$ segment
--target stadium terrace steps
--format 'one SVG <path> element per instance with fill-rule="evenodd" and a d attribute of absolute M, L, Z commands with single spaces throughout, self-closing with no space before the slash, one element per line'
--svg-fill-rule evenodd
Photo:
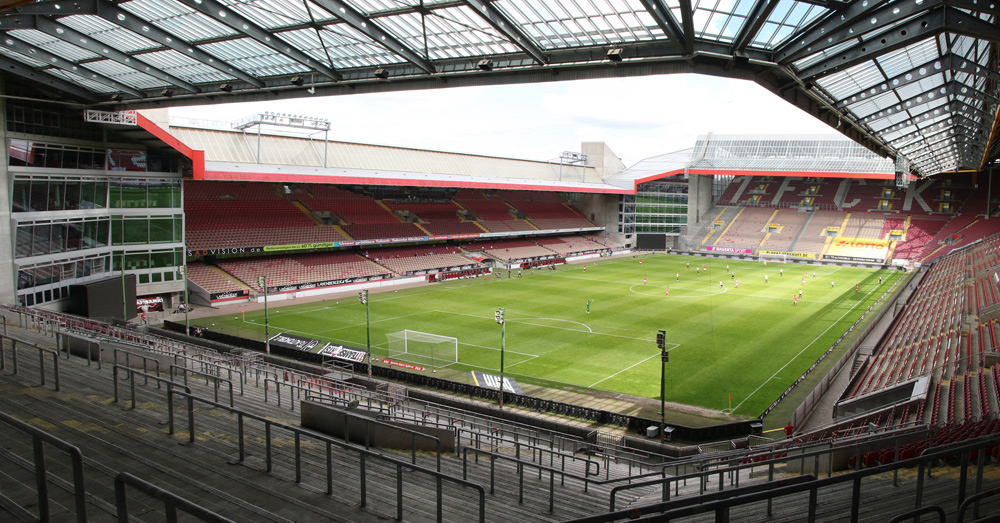
<path fill-rule="evenodd" d="M 177 436 L 164 434 L 164 390 L 157 390 L 153 384 L 136 386 L 138 409 L 122 410 L 131 398 L 126 382 L 121 383 L 121 404 L 111 404 L 110 366 L 100 370 L 73 357 L 62 365 L 62 393 L 24 385 L 38 379 L 27 363 L 22 363 L 20 377 L 0 376 L 0 389 L 9 401 L 3 409 L 20 418 L 32 419 L 55 435 L 81 447 L 88 461 L 87 484 L 99 499 L 114 500 L 108 487 L 115 473 L 125 470 L 237 521 L 376 521 L 395 513 L 395 487 L 378 488 L 395 484 L 395 472 L 370 459 L 367 468 L 369 509 L 358 510 L 357 459 L 335 449 L 332 466 L 342 474 L 335 475 L 333 500 L 324 494 L 323 448 L 303 446 L 303 483 L 295 486 L 293 451 L 290 435 L 273 431 L 274 473 L 263 473 L 263 429 L 248 421 L 245 433 L 249 455 L 246 465 L 229 465 L 238 457 L 234 416 L 202 406 L 196 406 L 195 428 L 198 440 L 194 445 L 177 445 L 186 435 L 185 407 L 177 407 Z M 611 486 L 590 485 L 584 494 L 582 481 L 568 478 L 563 487 L 555 477 L 555 512 L 549 514 L 549 475 L 527 467 L 523 491 L 517 484 L 518 467 L 511 461 L 482 459 L 467 468 L 470 480 L 489 487 L 491 468 L 498 476 L 495 494 L 487 496 L 488 520 L 562 521 L 605 511 Z M 404 474 L 404 516 L 407 521 L 434 521 L 434 482 L 412 474 Z M 297 425 L 297 412 L 276 405 L 273 390 L 270 403 L 263 403 L 262 392 L 250 379 L 245 387 L 246 395 L 236 397 L 237 406 L 278 421 Z M 470 492 L 446 491 L 445 521 L 473 521 L 477 504 Z M 463 461 L 443 455 L 442 470 L 454 476 L 462 477 Z M 193 377 L 188 384 L 202 397 L 212 397 L 212 389 Z M 565 471 L 583 476 L 583 463 L 567 460 Z M 434 456 L 418 452 L 418 465 L 434 467 Z M 159 510 L 133 504 L 133 513 Z M 30 446 L 23 446 L 15 453 L 30 457 Z M 409 453 L 398 453 L 400 458 L 409 460 Z M 523 494 L 523 503 L 510 503 Z M 22 479 L 21 484 L 30 488 L 31 483 Z"/>

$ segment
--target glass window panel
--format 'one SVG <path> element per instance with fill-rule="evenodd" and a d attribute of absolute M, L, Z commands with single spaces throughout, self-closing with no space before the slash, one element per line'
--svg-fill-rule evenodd
<path fill-rule="evenodd" d="M 47 254 L 50 252 L 49 238 L 50 234 L 50 225 L 34 225 L 32 232 L 32 255 L 35 256 Z"/>
<path fill-rule="evenodd" d="M 114 179 L 110 181 L 109 202 L 111 208 L 122 208 L 122 198 L 121 189 L 122 181 L 119 179 Z"/>
<path fill-rule="evenodd" d="M 107 152 L 108 171 L 146 171 L 146 157 L 145 152 L 140 150 L 111 148 Z"/>
<path fill-rule="evenodd" d="M 28 166 L 32 165 L 31 150 L 31 142 L 24 140 L 11 140 L 8 150 L 8 164 L 12 166 Z"/>
<path fill-rule="evenodd" d="M 164 218 L 158 217 L 154 217 L 149 220 L 149 243 L 169 243 L 174 241 L 173 233 L 174 229 L 173 224 L 174 220 L 169 217 Z"/>
<path fill-rule="evenodd" d="M 148 220 L 144 218 L 137 219 L 131 218 L 124 219 L 124 240 L 125 244 L 145 244 L 149 242 L 149 229 Z"/>
<path fill-rule="evenodd" d="M 16 247 L 15 256 L 18 258 L 28 257 L 32 255 L 33 237 L 33 226 L 26 225 L 17 227 L 16 232 Z"/>
<path fill-rule="evenodd" d="M 149 269 L 149 252 L 142 252 L 140 253 L 126 253 L 125 258 L 126 270 L 132 270 Z"/>
<path fill-rule="evenodd" d="M 31 181 L 24 179 L 15 179 L 12 190 L 13 190 L 12 199 L 12 212 L 23 212 L 31 210 L 30 194 L 31 192 Z"/>
<path fill-rule="evenodd" d="M 65 201 L 64 208 L 68 210 L 75 210 L 80 208 L 80 197 L 81 185 L 79 181 L 70 180 L 65 183 Z"/>
<path fill-rule="evenodd" d="M 48 200 L 47 209 L 51 211 L 65 210 L 65 203 L 63 196 L 64 182 L 61 180 L 51 180 L 48 185 Z"/>
<path fill-rule="evenodd" d="M 49 248 L 51 253 L 57 253 L 66 251 L 65 229 L 65 224 L 50 225 L 50 246 Z"/>
<path fill-rule="evenodd" d="M 42 180 L 31 181 L 31 204 L 28 210 L 31 211 L 44 211 L 47 209 L 48 183 L 49 182 Z"/>
<path fill-rule="evenodd" d="M 171 249 L 170 251 L 153 251 L 150 256 L 151 268 L 157 268 L 174 267 L 174 253 Z"/>
<path fill-rule="evenodd" d="M 138 180 L 122 180 L 120 184 L 120 202 L 118 207 L 125 208 L 142 208 L 147 207 L 147 187 L 144 181 Z"/>

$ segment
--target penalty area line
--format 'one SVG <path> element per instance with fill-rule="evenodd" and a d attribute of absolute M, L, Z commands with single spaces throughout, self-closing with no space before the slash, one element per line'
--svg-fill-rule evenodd
<path fill-rule="evenodd" d="M 627 371 L 660 355 L 662 353 L 658 352 L 649 357 L 642 360 L 630 366 L 600 380 L 592 384 L 587 388 L 591 388 L 597 385 L 618 375 Z M 674 349 L 680 345 L 674 345 Z"/>

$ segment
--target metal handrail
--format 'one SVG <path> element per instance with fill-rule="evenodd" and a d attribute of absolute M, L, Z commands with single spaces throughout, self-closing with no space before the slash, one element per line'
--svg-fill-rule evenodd
<path fill-rule="evenodd" d="M 186 398 L 189 413 L 188 440 L 191 444 L 196 442 L 194 427 L 194 402 L 196 401 L 237 415 L 240 453 L 239 462 L 243 462 L 245 458 L 243 419 L 247 418 L 264 423 L 266 452 L 265 459 L 266 469 L 269 473 L 272 467 L 271 428 L 275 427 L 292 432 L 295 436 L 295 483 L 301 483 L 301 437 L 305 436 L 326 444 L 327 495 L 333 493 L 333 476 L 331 447 L 336 446 L 342 449 L 357 452 L 361 461 L 359 477 L 360 477 L 361 507 L 367 506 L 365 463 L 366 458 L 372 458 L 396 465 L 397 471 L 397 519 L 402 520 L 402 468 L 431 475 L 435 478 L 437 486 L 437 520 L 442 522 L 442 482 L 446 481 L 477 490 L 479 494 L 479 522 L 485 522 L 485 489 L 477 484 L 443 472 L 411 463 L 339 440 L 331 436 L 281 422 L 276 421 L 199 397 L 187 392 L 167 390 L 168 399 L 176 394 Z M 173 402 L 168 400 L 168 414 L 170 421 L 170 434 L 173 434 Z M 436 439 L 432 436 L 421 434 L 423 436 Z M 437 453 L 440 461 L 440 446 Z"/>
<path fill-rule="evenodd" d="M 6 356 L 4 346 L 4 340 L 11 340 L 11 350 L 13 371 L 12 375 L 19 375 L 19 365 L 17 355 L 18 343 L 37 350 L 39 355 L 39 362 L 40 386 L 46 386 L 45 359 L 45 355 L 50 354 L 53 358 L 54 380 L 54 390 L 59 392 L 60 388 L 59 357 L 59 353 L 53 349 L 44 348 L 28 342 L 10 336 L 0 335 L 0 369 L 6 368 L 5 362 Z"/>
<path fill-rule="evenodd" d="M 783 486 L 721 500 L 708 501 L 683 508 L 671 509 L 663 503 L 655 504 L 612 513 L 573 520 L 577 523 L 603 523 L 635 518 L 637 510 L 640 514 L 659 513 L 658 517 L 665 520 L 715 511 L 717 519 L 725 520 L 732 507 L 808 492 L 810 497 L 806 521 L 816 521 L 816 493 L 823 488 L 848 482 L 853 482 L 849 520 L 857 522 L 860 509 L 861 480 L 866 477 L 884 474 L 906 468 L 916 467 L 918 480 L 916 496 L 918 508 L 923 489 L 923 480 L 925 472 L 939 459 L 960 454 L 966 463 L 969 452 L 978 450 L 982 456 L 982 451 L 995 445 L 995 438 L 985 436 L 953 446 L 937 449 L 929 449 L 917 457 L 884 465 L 877 465 L 861 470 L 814 480 L 801 484 Z M 967 467 L 963 466 L 960 471 L 959 484 L 966 483 Z M 991 491 L 984 491 L 981 497 L 960 499 L 963 503 L 970 500 L 974 503 Z M 981 459 L 979 466 L 984 466 Z M 964 494 L 958 496 L 963 498 Z"/>
<path fill-rule="evenodd" d="M 206 386 L 210 379 L 214 381 L 215 387 L 214 386 L 215 401 L 218 402 L 218 394 L 220 383 L 224 382 L 228 385 L 229 393 L 229 405 L 231 408 L 234 404 L 234 391 L 232 381 L 226 379 L 212 374 L 199 371 L 172 364 L 169 368 L 171 381 L 175 378 L 175 369 L 179 369 L 184 371 L 184 384 L 187 385 L 187 378 L 189 373 L 202 376 L 206 378 Z M 242 384 L 240 394 L 243 395 Z"/>
<path fill-rule="evenodd" d="M 67 442 L 37 428 L 14 418 L 0 411 L 0 421 L 19 431 L 31 436 L 33 444 L 34 463 L 39 516 L 39 521 L 50 521 L 50 515 L 48 496 L 48 484 L 43 443 L 47 443 L 70 456 L 73 472 L 73 486 L 76 514 L 78 523 L 86 523 L 87 519 L 86 498 L 82 453 L 79 448 Z"/>
<path fill-rule="evenodd" d="M 120 472 L 115 478 L 115 494 L 118 523 L 130 523 L 126 486 L 134 488 L 153 498 L 164 502 L 167 522 L 176 522 L 178 509 L 202 521 L 213 523 L 235 523 L 235 521 L 220 515 L 177 495 L 130 474 L 126 472 Z"/>

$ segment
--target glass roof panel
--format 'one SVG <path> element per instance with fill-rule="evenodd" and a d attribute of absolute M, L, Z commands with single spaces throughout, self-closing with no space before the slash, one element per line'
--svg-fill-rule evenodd
<path fill-rule="evenodd" d="M 779 0 L 777 7 L 773 10 L 762 28 L 754 38 L 752 45 L 772 50 L 784 43 L 790 36 L 808 25 L 829 11 L 828 9 L 792 0 Z"/>
<path fill-rule="evenodd" d="M 16 62 L 20 62 L 32 67 L 44 67 L 48 64 L 29 55 L 23 55 L 5 47 L 0 46 L 0 55 L 7 57 Z"/>
<path fill-rule="evenodd" d="M 85 34 L 106 45 L 111 46 L 120 51 L 128 53 L 144 50 L 159 48 L 160 44 L 104 19 L 94 16 L 74 15 L 59 19 L 59 23 Z"/>
<path fill-rule="evenodd" d="M 195 42 L 228 36 L 236 34 L 234 30 L 178 2 L 168 2 L 160 0 L 134 0 L 119 5 L 122 9 L 131 12 L 143 20 L 148 20 L 156 26 L 188 42 Z"/>
<path fill-rule="evenodd" d="M 99 60 L 92 62 L 87 62 L 86 67 L 102 75 L 138 89 L 155 88 L 169 86 L 168 82 L 141 72 L 129 66 L 110 60 Z"/>
<path fill-rule="evenodd" d="M 694 4 L 694 13 L 693 13 L 696 36 L 729 42 L 739 32 L 754 4 L 754 0 L 697 0 Z M 699 17 L 704 21 L 704 25 L 699 22 Z"/>
<path fill-rule="evenodd" d="M 161 70 L 193 84 L 231 80 L 233 77 L 173 49 L 154 52 L 142 54 L 143 60 Z"/>
<path fill-rule="evenodd" d="M 419 0 L 349 0 L 349 3 L 354 6 L 360 11 L 368 15 L 379 12 L 393 10 L 405 7 L 416 7 L 422 4 Z M 430 5 L 430 2 L 425 2 L 425 5 Z"/>
<path fill-rule="evenodd" d="M 325 19 L 330 18 L 330 13 L 314 5 L 310 5 L 308 11 L 303 1 L 279 0 L 222 0 L 229 8 L 263 28 L 270 31 L 280 28 L 311 22 L 310 9 L 314 17 L 321 15 Z"/>
<path fill-rule="evenodd" d="M 461 27 L 466 29 L 462 34 L 469 42 L 478 44 L 484 55 L 519 52 L 519 48 L 511 43 L 469 8 L 465 6 L 435 10 L 432 14 L 454 27 Z"/>
<path fill-rule="evenodd" d="M 51 75 L 81 86 L 89 90 L 100 93 L 112 93 L 117 91 L 117 90 L 105 84 L 92 80 L 85 76 L 78 75 L 61 69 L 50 68 L 45 72 Z"/>
<path fill-rule="evenodd" d="M 13 30 L 9 32 L 10 35 L 51 53 L 61 57 L 71 62 L 77 62 L 90 59 L 99 58 L 98 55 L 86 49 L 77 46 L 60 39 L 57 39 L 43 32 L 32 29 L 25 29 L 23 30 Z"/>
<path fill-rule="evenodd" d="M 307 67 L 249 38 L 229 40 L 201 45 L 202 49 L 216 56 L 222 57 L 235 67 L 257 77 L 263 77 L 308 72 Z"/>
<path fill-rule="evenodd" d="M 381 46 L 375 44 L 367 37 L 346 24 L 329 24 L 320 33 L 326 50 L 317 50 L 313 55 L 324 62 L 328 61 L 324 54 L 328 54 L 335 68 L 345 68 L 374 66 L 380 63 L 389 63 L 391 53 Z M 310 46 L 315 46 L 315 32 L 310 30 L 283 32 L 283 37 L 293 44 L 298 46 L 300 38 L 310 40 Z M 399 60 L 394 55 L 390 60 Z"/>

